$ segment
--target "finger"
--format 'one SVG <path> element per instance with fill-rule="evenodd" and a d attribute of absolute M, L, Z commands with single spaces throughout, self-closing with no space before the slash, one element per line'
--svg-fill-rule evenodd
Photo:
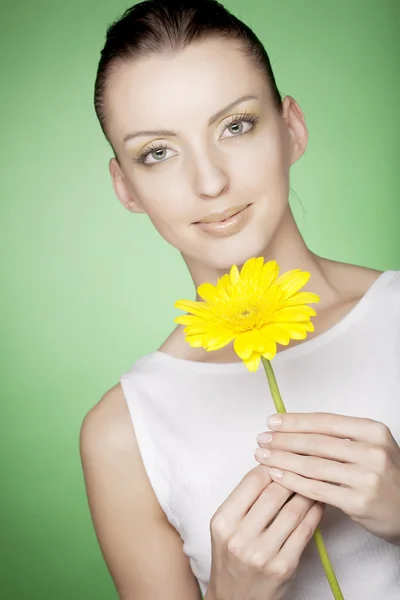
<path fill-rule="evenodd" d="M 217 510 L 218 515 L 224 514 L 224 522 L 235 525 L 242 520 L 261 493 L 272 481 L 268 469 L 264 465 L 260 465 L 247 472 L 238 485 L 229 495 Z"/>
<path fill-rule="evenodd" d="M 274 556 L 278 553 L 282 546 L 290 535 L 303 520 L 315 501 L 300 495 L 295 495 L 284 507 L 273 522 L 261 536 L 261 545 L 269 549 L 270 556 Z"/>
<path fill-rule="evenodd" d="M 391 435 L 387 426 L 383 423 L 366 418 L 352 417 L 329 413 L 284 413 L 286 414 L 273 415 L 267 419 L 267 424 L 270 429 L 288 432 L 319 433 L 334 436 L 340 438 L 349 438 L 356 441 L 363 441 L 372 444 L 378 444 L 387 443 L 388 439 Z M 281 421 L 280 425 L 277 420 Z"/>
<path fill-rule="evenodd" d="M 241 521 L 239 528 L 241 535 L 248 540 L 258 537 L 273 520 L 279 512 L 284 504 L 294 493 L 274 482 L 273 482 L 265 488 L 248 512 Z"/>
<path fill-rule="evenodd" d="M 270 471 L 271 477 L 281 485 L 294 492 L 305 496 L 308 498 L 337 507 L 347 513 L 351 504 L 352 499 L 354 496 L 354 491 L 348 488 L 337 486 L 336 485 L 312 479 L 307 479 L 297 474 L 273 468 Z"/>
<path fill-rule="evenodd" d="M 357 464 L 365 462 L 366 453 L 369 452 L 370 445 L 360 442 L 356 442 L 349 439 L 338 439 L 340 438 L 319 434 L 266 432 L 270 437 L 270 441 L 266 442 L 258 441 L 259 447 L 289 451 L 302 455 L 307 455 L 336 460 L 342 462 Z"/>
<path fill-rule="evenodd" d="M 359 482 L 359 467 L 348 464 L 317 457 L 312 457 L 300 455 L 285 451 L 264 449 L 259 448 L 256 452 L 256 459 L 266 465 L 277 468 L 283 471 L 289 471 L 311 479 L 336 483 L 354 488 Z M 271 453 L 266 458 L 261 455 L 265 452 Z"/>
<path fill-rule="evenodd" d="M 293 564 L 292 560 L 295 560 L 295 567 L 319 524 L 323 515 L 324 506 L 318 502 L 313 504 L 301 522 L 290 535 L 278 553 L 276 559 L 284 564 Z"/>

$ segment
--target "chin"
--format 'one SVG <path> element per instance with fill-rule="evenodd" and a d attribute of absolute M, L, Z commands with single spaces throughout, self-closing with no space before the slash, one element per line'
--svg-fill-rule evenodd
<path fill-rule="evenodd" d="M 202 232 L 196 233 L 191 239 L 191 252 L 185 253 L 189 261 L 193 260 L 198 263 L 202 263 L 204 267 L 214 270 L 228 272 L 234 263 L 240 268 L 248 259 L 255 257 L 266 256 L 277 231 L 284 214 L 278 210 L 270 211 L 268 206 L 264 205 L 261 210 L 253 204 L 247 220 L 242 228 L 235 233 L 224 235 L 213 235 Z"/>
<path fill-rule="evenodd" d="M 263 256 L 268 246 L 268 241 L 264 235 L 262 239 L 252 235 L 235 235 L 223 240 L 218 249 L 211 253 L 205 253 L 201 259 L 211 267 L 220 270 L 228 271 L 234 263 L 240 268 L 248 259 L 255 257 Z"/>

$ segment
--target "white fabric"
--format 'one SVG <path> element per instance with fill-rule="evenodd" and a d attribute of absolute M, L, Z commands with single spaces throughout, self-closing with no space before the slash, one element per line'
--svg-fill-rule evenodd
<path fill-rule="evenodd" d="M 275 412 L 263 366 L 251 374 L 241 362 L 229 364 L 210 364 L 184 360 L 156 351 L 138 360 L 120 379 L 146 470 L 158 500 L 168 519 L 180 534 L 193 571 L 204 595 L 210 578 L 211 556 L 209 525 L 212 515 L 249 470 L 258 464 L 254 457 L 257 435 L 266 429 L 266 417 Z M 387 271 L 381 274 L 358 304 L 339 322 L 327 331 L 298 345 L 279 351 L 272 363 L 286 408 L 290 412 L 328 412 L 375 419 L 386 423 L 400 444 L 400 271 Z M 320 525 L 329 554 L 346 600 L 400 600 L 400 548 L 372 535 L 337 509 L 327 507 Z M 287 600 L 331 600 L 332 595 L 326 580 L 314 542 L 311 541 L 303 555 Z"/>

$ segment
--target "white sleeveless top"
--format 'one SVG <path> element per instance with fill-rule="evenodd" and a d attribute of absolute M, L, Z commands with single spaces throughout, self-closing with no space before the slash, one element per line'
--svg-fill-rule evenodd
<path fill-rule="evenodd" d="M 209 582 L 211 563 L 210 518 L 247 472 L 259 464 L 254 457 L 257 435 L 266 429 L 266 417 L 275 412 L 264 370 L 261 366 L 256 373 L 249 372 L 242 362 L 228 364 L 202 363 L 181 359 L 156 351 L 138 360 L 120 379 L 146 470 L 157 498 L 170 523 L 177 529 L 184 543 L 184 550 L 204 595 Z M 400 271 L 386 271 L 379 276 L 356 306 L 331 329 L 298 345 L 279 351 L 272 363 L 286 408 L 290 412 L 329 412 L 352 416 L 367 417 L 386 423 L 400 444 Z M 336 508 L 327 506 L 320 526 L 330 558 L 346 600 L 400 600 L 400 548 L 372 535 Z M 310 541 L 302 557 L 287 600 L 331 600 L 332 596 L 314 542 Z"/>

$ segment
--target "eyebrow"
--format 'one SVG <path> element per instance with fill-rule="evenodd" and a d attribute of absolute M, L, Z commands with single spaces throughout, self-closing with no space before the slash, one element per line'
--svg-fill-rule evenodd
<path fill-rule="evenodd" d="M 143 136 L 177 136 L 176 132 L 170 130 L 162 129 L 157 130 L 145 130 L 130 134 L 127 134 L 124 138 L 123 142 L 125 143 L 130 140 L 136 137 Z M 246 95 L 239 98 L 223 108 L 216 113 L 211 116 L 208 122 L 208 126 L 212 125 L 216 121 L 221 117 L 229 110 L 238 104 L 243 102 L 247 100 L 258 100 L 257 96 L 251 95 Z"/>

